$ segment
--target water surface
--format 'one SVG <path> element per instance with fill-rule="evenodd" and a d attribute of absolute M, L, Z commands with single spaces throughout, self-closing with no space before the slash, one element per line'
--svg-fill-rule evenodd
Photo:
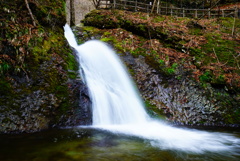
<path fill-rule="evenodd" d="M 162 149 L 159 147 L 152 146 L 151 140 L 141 138 L 122 134 L 109 132 L 105 130 L 85 127 L 74 127 L 76 128 L 60 129 L 54 129 L 32 134 L 8 135 L 0 135 L 0 140 L 1 144 L 0 149 L 0 160 L 3 161 L 78 161 L 82 160 L 97 161 L 138 161 L 204 161 L 233 161 L 240 160 L 240 148 L 230 151 L 212 152 L 208 151 L 201 153 L 188 152 L 172 149 Z M 230 133 L 240 139 L 240 133 L 231 131 Z"/>

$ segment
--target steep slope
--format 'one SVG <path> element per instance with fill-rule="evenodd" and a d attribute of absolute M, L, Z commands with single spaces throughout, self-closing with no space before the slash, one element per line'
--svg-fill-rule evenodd
<path fill-rule="evenodd" d="M 114 10 L 97 10 L 88 14 L 82 22 L 86 26 L 93 26 L 99 29 L 94 29 L 88 28 L 81 32 L 80 37 L 84 37 L 89 34 L 91 35 L 95 32 L 96 38 L 111 43 L 119 52 L 128 57 L 126 63 L 129 64 L 130 71 L 135 79 L 142 94 L 147 104 L 153 109 L 158 109 L 168 117 L 168 119 L 174 122 L 186 124 L 209 125 L 228 125 L 239 124 L 240 101 L 239 92 L 240 87 L 239 48 L 240 32 L 239 27 L 240 23 L 239 19 L 236 19 L 235 34 L 232 35 L 233 18 L 203 19 L 196 23 L 193 19 L 165 16 L 150 15 L 146 13 L 133 12 Z"/>
<path fill-rule="evenodd" d="M 64 37 L 62 28 L 65 23 L 65 19 L 64 0 L 56 1 L 47 0 L 30 1 L 26 4 L 24 0 L 18 0 L 10 1 L 4 0 L 0 2 L 1 9 L 0 14 L 0 25 L 0 90 L 0 133 L 23 132 L 33 132 L 55 126 L 73 125 L 85 123 L 84 117 L 80 118 L 79 103 L 87 109 L 89 102 L 85 85 L 80 81 L 76 81 L 78 65 L 72 52 L 66 42 Z M 79 90 L 81 90 L 82 100 L 79 100 Z"/>

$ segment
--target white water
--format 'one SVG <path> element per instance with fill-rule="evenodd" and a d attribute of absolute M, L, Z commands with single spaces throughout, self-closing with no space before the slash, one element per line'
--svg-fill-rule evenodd
<path fill-rule="evenodd" d="M 65 36 L 71 46 L 77 51 L 80 65 L 92 99 L 93 117 L 93 127 L 105 129 L 110 131 L 140 137 L 149 140 L 152 146 L 160 147 L 162 149 L 173 149 L 201 153 L 205 151 L 211 151 L 218 152 L 225 151 L 231 153 L 240 147 L 240 143 L 239 139 L 229 134 L 223 133 L 213 133 L 197 130 L 182 129 L 169 126 L 159 121 L 151 119 L 147 114 L 142 103 L 142 101 L 138 93 L 134 88 L 133 84 L 120 60 L 116 55 L 115 52 L 104 43 L 96 40 L 92 40 L 80 45 L 77 44 L 71 29 L 67 24 L 64 26 Z"/>

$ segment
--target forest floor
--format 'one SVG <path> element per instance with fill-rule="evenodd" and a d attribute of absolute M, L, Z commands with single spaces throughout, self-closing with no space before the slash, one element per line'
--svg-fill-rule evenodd
<path fill-rule="evenodd" d="M 240 86 L 240 19 L 228 18 L 222 18 L 204 19 L 196 20 L 196 19 L 158 15 L 139 12 L 135 12 L 115 10 L 96 10 L 87 15 L 83 23 L 86 26 L 93 26 L 98 28 L 104 33 L 101 37 L 101 40 L 105 41 L 112 42 L 118 50 L 128 51 L 134 55 L 142 55 L 148 58 L 154 66 L 162 69 L 168 74 L 177 75 L 180 66 L 190 73 L 191 77 L 204 84 L 209 83 L 214 86 L 225 88 L 234 92 L 239 92 Z"/>

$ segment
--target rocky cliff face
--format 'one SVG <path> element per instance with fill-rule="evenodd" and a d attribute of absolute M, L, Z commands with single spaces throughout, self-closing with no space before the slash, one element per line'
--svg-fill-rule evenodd
<path fill-rule="evenodd" d="M 1 86 L 0 107 L 0 120 L 1 124 L 0 129 L 0 133 L 34 132 L 54 127 L 85 125 L 91 124 L 91 104 L 86 85 L 82 82 L 80 78 L 76 79 L 72 79 L 68 72 L 72 74 L 77 74 L 77 71 L 70 71 L 64 68 L 65 64 L 64 61 L 60 64 L 55 61 L 57 57 L 53 57 L 48 61 L 44 61 L 33 66 L 35 69 L 29 68 L 27 71 L 28 75 L 21 73 L 15 75 L 8 73 L 7 78 L 3 78 Z M 58 56 L 59 60 L 60 56 Z M 7 79 L 11 78 L 11 80 Z"/>
<path fill-rule="evenodd" d="M 161 73 L 147 64 L 144 57 L 134 58 L 130 55 L 124 57 L 125 62 L 134 72 L 133 78 L 134 78 L 144 100 L 155 107 L 150 110 L 155 111 L 164 115 L 165 115 L 166 119 L 173 123 L 183 125 L 193 125 L 216 126 L 239 126 L 236 124 L 231 124 L 228 119 L 229 115 L 235 113 L 237 108 L 231 109 L 226 108 L 227 102 L 231 102 L 234 108 L 238 106 L 238 102 L 230 95 L 226 91 L 219 89 L 215 89 L 211 86 L 204 88 L 197 82 L 189 78 L 187 74 L 181 73 L 181 79 L 177 79 L 173 77 L 166 76 Z"/>
<path fill-rule="evenodd" d="M 0 1 L 0 6 L 3 6 L 0 16 L 1 21 L 0 26 L 0 98 L 0 133 L 34 132 L 53 127 L 60 126 L 73 126 L 83 124 L 91 124 L 91 111 L 90 106 L 91 104 L 86 86 L 82 83 L 81 79 L 78 75 L 78 64 L 73 53 L 65 40 L 62 27 L 65 23 L 65 14 L 64 1 L 27 1 L 33 17 L 31 18 L 30 13 L 24 1 L 17 0 L 13 1 L 4 1 Z"/>

